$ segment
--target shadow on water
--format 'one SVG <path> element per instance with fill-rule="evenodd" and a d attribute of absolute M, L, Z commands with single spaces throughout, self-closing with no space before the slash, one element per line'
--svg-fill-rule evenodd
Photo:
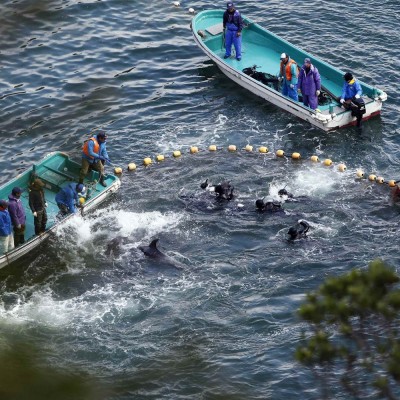
<path fill-rule="evenodd" d="M 28 337 L 25 341 L 13 338 L 11 332 L 4 334 L 4 329 L 0 345 L 0 392 L 2 400 L 40 400 L 47 399 L 68 400 L 72 399 L 91 400 L 98 400 L 107 398 L 112 391 L 107 389 L 89 375 L 72 367 L 55 368 L 49 365 L 47 361 L 53 357 L 47 350 L 39 348 L 31 343 Z"/>

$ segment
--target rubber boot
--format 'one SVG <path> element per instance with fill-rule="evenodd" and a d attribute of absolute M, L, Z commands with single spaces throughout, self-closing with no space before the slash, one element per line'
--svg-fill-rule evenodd
<path fill-rule="evenodd" d="M 101 175 L 99 179 L 99 183 L 104 187 L 108 186 L 107 185 L 106 181 L 105 183 L 104 175 Z"/>

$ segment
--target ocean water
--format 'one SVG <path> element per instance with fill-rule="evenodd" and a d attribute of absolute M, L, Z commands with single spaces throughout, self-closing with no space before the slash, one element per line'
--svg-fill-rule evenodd
<path fill-rule="evenodd" d="M 194 43 L 189 26 L 192 15 L 187 10 L 215 8 L 215 3 L 182 1 L 180 8 L 167 1 L 153 2 L 118 0 L 79 1 L 53 0 L 3 0 L 0 6 L 0 123 L 2 184 L 51 151 L 61 150 L 78 159 L 82 143 L 92 130 L 100 128 L 109 132 L 108 149 L 112 161 L 124 167 L 131 161 L 139 165 L 137 172 L 123 172 L 121 189 L 114 197 L 83 218 L 77 217 L 29 256 L 0 271 L 0 337 L 3 344 L 16 339 L 39 348 L 43 358 L 38 362 L 56 369 L 87 374 L 105 399 L 315 399 L 319 397 L 313 377 L 293 360 L 304 326 L 295 313 L 307 292 L 317 288 L 325 279 L 366 265 L 378 256 L 398 269 L 399 205 L 392 203 L 388 186 L 355 179 L 357 168 L 390 179 L 399 179 L 400 67 L 397 50 L 400 7 L 398 1 L 357 0 L 334 3 L 323 0 L 311 2 L 248 1 L 236 3 L 240 11 L 282 37 L 389 94 L 381 115 L 365 123 L 361 133 L 356 127 L 325 133 L 260 99 L 228 80 Z M 285 213 L 269 215 L 254 212 L 256 198 L 276 199 L 278 190 L 284 186 L 302 201 L 285 204 Z M 229 179 L 235 187 L 236 199 L 228 204 L 218 204 L 199 185 L 207 178 L 214 183 Z M 185 267 L 181 270 L 151 262 L 137 248 L 158 237 L 160 249 Z M 311 224 L 309 239 L 290 244 L 286 239 L 287 229 L 301 218 Z M 226 149 L 231 143 L 242 149 L 247 144 L 268 146 L 269 154 L 228 153 Z M 106 244 L 120 235 L 128 238 L 119 257 L 105 256 Z M 301 152 L 303 160 L 278 159 L 273 155 L 277 149 Z M 166 162 L 142 168 L 142 159 L 164 153 Z M 313 153 L 336 162 L 332 169 L 307 160 Z M 335 166 L 342 161 L 348 170 L 341 174 Z M 187 153 L 191 145 L 201 148 L 197 155 Z M 207 151 L 211 143 L 220 149 L 213 154 Z M 184 155 L 176 160 L 171 155 L 177 149 Z M 335 398 L 347 399 L 339 389 Z"/>

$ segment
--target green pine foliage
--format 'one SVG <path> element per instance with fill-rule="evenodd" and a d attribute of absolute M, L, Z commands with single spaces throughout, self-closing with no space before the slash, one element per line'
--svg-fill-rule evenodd
<path fill-rule="evenodd" d="M 394 270 L 380 260 L 375 260 L 364 270 L 354 270 L 342 276 L 329 278 L 315 291 L 308 294 L 306 300 L 299 309 L 299 315 L 308 328 L 304 334 L 304 343 L 296 350 L 296 360 L 311 369 L 321 386 L 323 398 L 336 398 L 339 387 L 355 398 L 373 398 L 396 399 L 400 398 L 400 298 L 399 277 Z"/>

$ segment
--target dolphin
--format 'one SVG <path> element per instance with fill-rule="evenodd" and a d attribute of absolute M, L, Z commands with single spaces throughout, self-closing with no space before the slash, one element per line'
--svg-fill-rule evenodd
<path fill-rule="evenodd" d="M 113 239 L 107 244 L 107 248 L 104 255 L 111 256 L 111 254 L 115 257 L 119 257 L 121 254 L 121 246 L 128 242 L 128 237 L 121 236 L 117 236 L 117 237 Z"/>
<path fill-rule="evenodd" d="M 180 263 L 162 252 L 157 248 L 157 243 L 160 239 L 156 238 L 147 246 L 138 246 L 139 249 L 148 257 L 156 260 L 163 264 L 167 265 L 172 266 L 178 269 L 182 269 L 184 268 L 183 264 Z"/>

